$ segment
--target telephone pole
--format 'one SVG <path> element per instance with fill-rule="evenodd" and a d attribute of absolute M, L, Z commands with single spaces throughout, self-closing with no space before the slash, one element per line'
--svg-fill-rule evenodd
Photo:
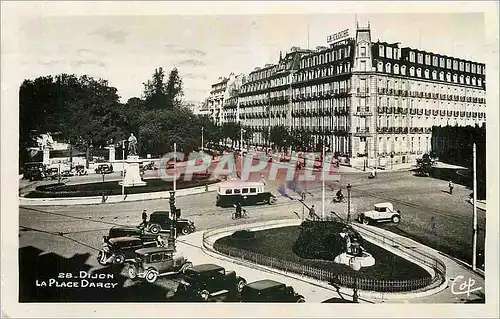
<path fill-rule="evenodd" d="M 476 166 L 476 145 L 474 142 L 473 147 L 473 260 L 472 264 L 474 272 L 476 270 L 477 254 L 477 189 Z"/>

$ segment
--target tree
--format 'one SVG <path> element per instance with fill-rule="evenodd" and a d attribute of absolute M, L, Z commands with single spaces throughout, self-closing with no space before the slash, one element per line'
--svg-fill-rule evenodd
<path fill-rule="evenodd" d="M 250 145 L 252 142 L 254 133 L 249 127 L 245 127 L 247 128 L 244 128 L 243 137 L 244 142 L 248 145 Z"/>
<path fill-rule="evenodd" d="M 281 125 L 277 126 L 273 126 L 270 131 L 269 138 L 271 143 L 275 145 L 281 152 L 283 148 L 283 147 L 287 146 L 290 141 L 290 134 L 288 130 L 285 126 Z"/>
<path fill-rule="evenodd" d="M 174 107 L 179 107 L 181 103 L 183 95 L 182 79 L 180 77 L 177 68 L 172 69 L 168 77 L 168 81 L 165 83 L 165 72 L 162 67 L 155 70 L 151 79 L 144 83 L 144 91 L 143 95 L 145 103 L 149 109 L 171 109 Z"/>

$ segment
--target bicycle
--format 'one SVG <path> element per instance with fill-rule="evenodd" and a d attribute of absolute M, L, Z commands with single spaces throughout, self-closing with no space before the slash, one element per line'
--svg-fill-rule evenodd
<path fill-rule="evenodd" d="M 244 219 L 248 219 L 249 217 L 249 215 L 247 211 L 246 210 L 242 210 L 241 215 L 241 217 L 236 217 L 236 212 L 233 212 L 231 217 L 232 217 L 233 220 L 240 218 Z"/>

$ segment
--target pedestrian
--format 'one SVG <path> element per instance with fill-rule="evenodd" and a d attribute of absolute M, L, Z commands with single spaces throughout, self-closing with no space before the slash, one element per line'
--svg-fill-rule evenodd
<path fill-rule="evenodd" d="M 451 196 L 452 195 L 454 186 L 452 182 L 450 180 L 449 182 L 449 186 L 448 184 L 449 188 L 449 192 Z"/>
<path fill-rule="evenodd" d="M 138 226 L 146 227 L 147 223 L 147 210 L 144 209 L 142 213 L 142 221 L 140 225 Z"/>
<path fill-rule="evenodd" d="M 313 204 L 309 210 L 309 216 L 311 219 L 315 219 L 316 214 L 315 211 L 315 207 Z"/>
<path fill-rule="evenodd" d="M 235 208 L 236 206 L 236 210 L 235 215 L 236 219 L 238 219 L 242 217 L 242 207 L 240 202 L 237 202 Z"/>
<path fill-rule="evenodd" d="M 161 235 L 158 235 L 157 237 L 157 241 L 158 247 L 165 247 L 165 243 Z"/>

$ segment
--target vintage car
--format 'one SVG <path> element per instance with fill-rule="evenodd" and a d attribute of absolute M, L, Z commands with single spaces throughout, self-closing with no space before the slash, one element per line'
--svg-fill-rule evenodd
<path fill-rule="evenodd" d="M 401 214 L 399 210 L 397 211 L 394 210 L 392 203 L 386 202 L 382 203 L 378 203 L 374 205 L 374 209 L 369 211 L 360 213 L 357 218 L 358 222 L 368 225 L 368 224 L 373 223 L 392 221 L 394 223 L 399 223 L 401 219 Z"/>
<path fill-rule="evenodd" d="M 63 170 L 61 174 L 61 176 L 66 177 L 70 177 L 75 176 L 75 171 L 73 170 Z"/>
<path fill-rule="evenodd" d="M 99 252 L 97 257 L 99 264 L 103 265 L 114 264 L 121 264 L 128 260 L 135 260 L 135 251 L 142 248 L 153 247 L 157 247 L 159 243 L 155 242 L 145 242 L 139 238 L 135 237 L 114 237 L 103 243 L 102 248 Z"/>
<path fill-rule="evenodd" d="M 86 170 L 84 165 L 76 165 L 75 168 L 75 174 L 79 176 L 87 175 L 87 170 Z"/>
<path fill-rule="evenodd" d="M 98 174 L 106 174 L 113 173 L 113 166 L 110 164 L 104 163 L 106 164 L 99 164 L 95 169 L 95 173 Z"/>
<path fill-rule="evenodd" d="M 147 282 L 154 283 L 159 276 L 164 276 L 182 273 L 188 268 L 193 266 L 191 262 L 187 260 L 184 256 L 170 248 L 158 247 L 152 247 L 148 248 L 142 248 L 135 251 L 136 256 L 133 262 L 132 261 L 128 263 L 128 268 L 127 272 L 130 279 L 134 280 L 139 278 L 141 279 L 145 278 Z"/>
<path fill-rule="evenodd" d="M 58 178 L 59 174 L 59 169 L 57 167 L 54 167 L 46 169 L 45 173 L 45 177 L 48 179 L 54 180 Z"/>
<path fill-rule="evenodd" d="M 293 288 L 282 283 L 273 280 L 265 279 L 250 283 L 244 286 L 241 293 L 241 302 L 296 302 L 301 303 L 305 302 L 305 298 L 301 295 L 295 292 Z"/>
<path fill-rule="evenodd" d="M 146 227 L 147 230 L 154 234 L 157 234 L 161 231 L 170 231 L 171 226 L 174 221 L 170 216 L 171 215 L 169 211 L 155 211 L 151 213 L 150 218 Z M 195 231 L 196 229 L 193 221 L 184 218 L 180 218 L 175 221 L 176 228 L 176 232 L 181 234 L 186 235 Z"/>
<path fill-rule="evenodd" d="M 216 206 L 221 207 L 229 207 L 233 206 L 237 203 L 240 202 L 242 206 L 246 206 L 260 204 L 266 204 L 273 205 L 277 203 L 277 199 L 271 192 L 265 191 L 265 184 L 262 182 L 256 182 L 236 180 L 231 180 L 219 184 L 217 191 L 216 202 Z"/>
<path fill-rule="evenodd" d="M 133 237 L 140 238 L 144 242 L 155 242 L 158 236 L 158 235 L 146 232 L 138 228 L 130 227 L 116 226 L 112 226 L 114 227 L 110 228 L 107 236 L 103 236 L 103 242 L 108 242 L 110 239 L 118 237 Z"/>
<path fill-rule="evenodd" d="M 176 295 L 181 295 L 184 299 L 199 301 L 207 301 L 212 297 L 228 294 L 231 295 L 238 295 L 246 284 L 246 280 L 243 278 L 236 275 L 235 271 L 227 271 L 221 266 L 213 264 L 201 264 L 189 268 L 185 270 L 182 280 L 180 281 L 176 291 Z"/>
<path fill-rule="evenodd" d="M 45 165 L 41 162 L 29 162 L 24 165 L 24 167 L 23 178 L 31 181 L 38 180 L 43 180 L 45 177 Z"/>

